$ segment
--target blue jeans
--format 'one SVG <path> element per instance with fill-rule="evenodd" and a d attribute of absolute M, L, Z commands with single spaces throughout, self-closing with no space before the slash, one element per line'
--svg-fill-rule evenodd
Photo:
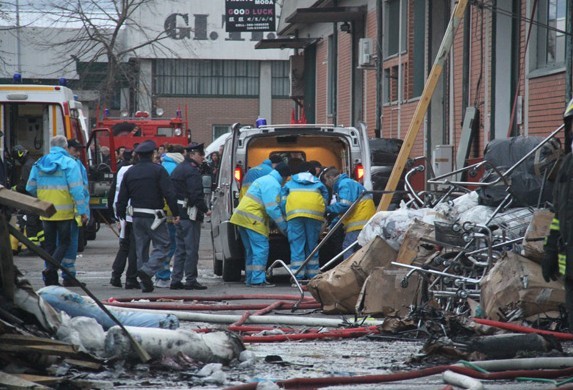
<path fill-rule="evenodd" d="M 75 265 L 78 251 L 79 229 L 77 223 L 74 219 L 70 225 L 70 245 L 65 253 L 63 258 L 61 264 L 72 276 L 76 277 L 76 270 Z M 66 274 L 62 272 L 62 278 L 65 280 L 71 280 Z M 58 236 L 58 242 L 62 239 Z"/>
<path fill-rule="evenodd" d="M 360 230 L 354 230 L 356 231 L 347 232 L 346 231 L 345 236 L 343 241 L 342 248 L 344 250 L 356 241 L 360 233 Z M 354 250 L 350 250 L 344 253 L 343 258 L 344 260 L 352 256 L 358 247 L 355 246 Z"/>
<path fill-rule="evenodd" d="M 73 222 L 75 225 L 75 220 L 69 220 L 53 221 L 43 220 L 45 243 L 45 249 L 54 259 L 59 264 L 61 264 L 63 258 L 71 244 L 71 226 Z M 57 271 L 58 267 L 48 262 L 45 262 L 46 270 L 51 271 Z"/>

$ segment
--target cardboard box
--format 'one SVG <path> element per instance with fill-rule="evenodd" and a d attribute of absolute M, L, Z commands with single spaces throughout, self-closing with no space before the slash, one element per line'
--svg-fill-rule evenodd
<path fill-rule="evenodd" d="M 393 249 L 381 238 L 376 236 L 372 241 L 334 268 L 313 278 L 308 285 L 308 290 L 316 300 L 322 304 L 323 313 L 334 314 L 353 314 L 363 285 L 368 276 L 377 268 L 388 265 L 396 259 L 397 252 Z"/>
<path fill-rule="evenodd" d="M 356 309 L 356 313 L 367 315 L 391 317 L 405 317 L 409 312 L 409 306 L 417 303 L 418 299 L 421 279 L 418 273 L 413 273 L 407 281 L 405 289 L 402 285 L 405 277 L 410 270 L 392 266 L 376 268 L 364 283 Z"/>
<path fill-rule="evenodd" d="M 500 258 L 481 282 L 481 306 L 488 318 L 498 320 L 504 319 L 500 312 L 504 312 L 514 309 L 521 309 L 523 318 L 533 315 L 550 311 L 557 310 L 565 301 L 565 292 L 563 282 L 558 280 L 548 283 L 543 279 L 540 265 L 515 253 L 507 252 L 506 256 Z"/>
<path fill-rule="evenodd" d="M 554 213 L 546 209 L 535 210 L 531 221 L 527 229 L 522 242 L 522 248 L 521 255 L 538 263 L 543 259 L 544 251 L 543 247 L 546 236 L 549 234 L 550 226 L 554 216 Z"/>
<path fill-rule="evenodd" d="M 406 231 L 403 242 L 398 253 L 397 262 L 405 264 L 411 264 L 415 262 L 417 264 L 423 264 L 434 252 L 433 250 L 429 251 L 423 247 L 420 246 L 422 237 L 434 241 L 434 226 L 418 220 L 415 220 Z"/>

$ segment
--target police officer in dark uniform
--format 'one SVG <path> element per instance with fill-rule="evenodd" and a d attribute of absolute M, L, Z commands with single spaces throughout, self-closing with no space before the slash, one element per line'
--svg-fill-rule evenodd
<path fill-rule="evenodd" d="M 199 245 L 202 223 L 205 215 L 210 216 L 211 212 L 205 201 L 202 179 L 201 166 L 204 160 L 204 145 L 193 142 L 186 147 L 187 153 L 184 161 L 173 170 L 171 176 L 177 195 L 177 201 L 179 209 L 180 222 L 176 227 L 176 248 L 170 289 L 204 290 L 208 288 L 197 281 L 198 272 L 197 270 Z M 185 276 L 185 283 L 181 282 Z"/>
<path fill-rule="evenodd" d="M 133 218 L 132 226 L 136 245 L 138 276 L 141 282 L 142 292 L 152 292 L 154 288 L 151 277 L 158 271 L 169 252 L 170 244 L 168 229 L 165 222 L 166 218 L 163 208 L 165 199 L 174 217 L 173 223 L 179 223 L 179 212 L 175 190 L 167 172 L 161 165 L 153 163 L 152 158 L 156 145 L 151 139 L 139 144 L 134 151 L 139 157 L 139 162 L 126 172 L 121 183 L 117 204 L 117 214 L 120 219 L 125 219 L 128 212 Z M 150 242 L 154 245 L 150 256 L 149 251 Z M 128 200 L 132 201 L 128 208 Z"/>

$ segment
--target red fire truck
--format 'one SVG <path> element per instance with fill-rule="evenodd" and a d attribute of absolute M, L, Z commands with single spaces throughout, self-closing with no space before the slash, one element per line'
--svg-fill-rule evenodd
<path fill-rule="evenodd" d="M 119 117 L 111 117 L 106 109 L 102 119 L 98 119 L 96 129 L 109 129 L 109 133 L 113 136 L 115 145 L 117 147 L 123 146 L 131 149 L 135 145 L 145 140 L 152 139 L 157 145 L 168 144 L 176 144 L 187 145 L 190 141 L 190 133 L 187 120 L 182 117 L 180 108 L 175 112 L 175 117 L 169 118 L 158 117 L 152 118 L 147 111 L 138 111 L 131 118 L 123 114 Z M 157 111 L 162 114 L 163 110 L 159 109 Z"/>
<path fill-rule="evenodd" d="M 190 131 L 188 127 L 188 121 L 182 117 L 181 111 L 179 108 L 171 119 L 160 117 L 152 118 L 147 111 L 138 111 L 131 117 L 123 114 L 119 117 L 110 117 L 108 110 L 104 110 L 103 118 L 98 117 L 96 127 L 91 130 L 88 145 L 88 164 L 90 168 L 90 207 L 95 210 L 99 222 L 105 222 L 112 219 L 111 211 L 108 205 L 108 196 L 114 175 L 117 170 L 117 163 L 114 151 L 121 147 L 132 149 L 140 143 L 146 140 L 152 140 L 158 145 L 176 144 L 187 145 L 190 141 Z M 158 115 L 162 115 L 162 110 L 158 110 Z"/>

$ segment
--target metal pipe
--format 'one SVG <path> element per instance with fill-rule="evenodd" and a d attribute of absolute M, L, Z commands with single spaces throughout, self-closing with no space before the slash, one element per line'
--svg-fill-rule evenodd
<path fill-rule="evenodd" d="M 340 257 L 344 255 L 344 253 L 345 253 L 351 249 L 357 244 L 358 244 L 358 241 L 355 241 L 335 256 L 320 268 L 320 270 L 321 272 Z"/>
<path fill-rule="evenodd" d="M 452 274 L 447 273 L 429 269 L 425 269 L 421 267 L 412 266 L 412 265 L 395 262 L 391 262 L 392 265 L 413 269 L 417 270 L 423 273 L 425 272 L 437 275 L 450 277 L 456 280 L 458 279 L 470 283 L 478 284 L 481 279 L 468 278 L 463 276 Z"/>

